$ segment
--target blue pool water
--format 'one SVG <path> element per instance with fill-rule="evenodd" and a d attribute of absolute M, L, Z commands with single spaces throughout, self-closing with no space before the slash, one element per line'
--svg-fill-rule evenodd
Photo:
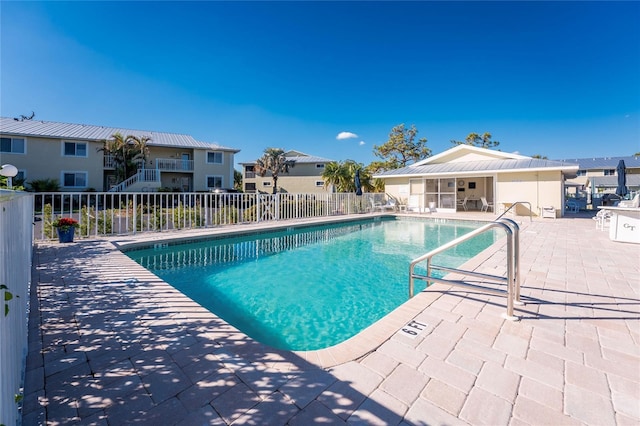
<path fill-rule="evenodd" d="M 293 229 L 176 245 L 157 245 L 152 248 L 125 252 L 130 257 L 209 310 L 257 340 L 280 349 L 299 350 L 321 349 L 341 342 L 356 334 L 408 300 L 408 273 L 411 260 L 480 226 L 462 222 L 437 223 L 430 221 L 404 219 L 371 220 Z M 457 267 L 493 243 L 496 236 L 492 232 L 483 234 L 436 257 L 436 264 Z M 424 282 L 417 282 L 416 292 L 424 289 Z"/>

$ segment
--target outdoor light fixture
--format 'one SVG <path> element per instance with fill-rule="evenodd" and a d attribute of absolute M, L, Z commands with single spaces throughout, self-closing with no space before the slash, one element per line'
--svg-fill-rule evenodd
<path fill-rule="evenodd" d="M 18 169 L 14 166 L 10 164 L 6 164 L 1 166 L 0 171 L 0 176 L 4 176 L 8 178 L 7 181 L 7 185 L 8 189 L 12 189 L 12 178 L 16 176 L 18 173 Z"/>

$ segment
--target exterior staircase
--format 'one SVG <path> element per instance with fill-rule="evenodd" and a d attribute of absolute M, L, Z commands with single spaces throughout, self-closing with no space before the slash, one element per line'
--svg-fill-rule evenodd
<path fill-rule="evenodd" d="M 108 192 L 145 192 L 156 189 L 161 187 L 160 172 L 155 169 L 140 169 L 137 173 L 124 181 L 110 188 Z"/>

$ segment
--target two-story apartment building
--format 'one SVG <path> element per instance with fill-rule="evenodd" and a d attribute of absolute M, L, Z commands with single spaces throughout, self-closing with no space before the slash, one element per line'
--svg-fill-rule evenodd
<path fill-rule="evenodd" d="M 156 191 L 162 188 L 173 191 L 206 191 L 218 188 L 232 188 L 234 183 L 234 156 L 239 150 L 212 143 L 197 141 L 191 135 L 137 130 L 92 125 L 74 124 L 36 120 L 20 120 L 2 117 L 0 121 L 0 164 L 11 164 L 18 168 L 18 179 L 22 178 L 27 182 L 45 179 L 57 179 L 62 191 L 84 191 L 88 190 L 107 191 Z M 112 139 L 115 133 L 147 138 L 148 156 L 144 163 L 139 162 L 137 174 L 117 185 L 114 159 L 103 150 L 105 141 Z"/>
<path fill-rule="evenodd" d="M 579 168 L 575 178 L 567 180 L 567 185 L 571 187 L 576 188 L 578 195 L 585 194 L 589 204 L 599 205 L 599 199 L 606 193 L 614 193 L 617 186 L 618 179 L 616 170 L 620 160 L 624 160 L 626 168 L 627 184 L 627 188 L 632 192 L 640 191 L 640 156 L 620 156 L 616 157 L 582 158 L 565 160 L 568 162 L 578 164 Z"/>
<path fill-rule="evenodd" d="M 593 188 L 593 192 L 607 192 L 607 189 L 611 188 L 615 189 L 618 183 L 617 173 L 616 169 L 620 160 L 623 160 L 627 170 L 627 186 L 640 186 L 640 156 L 629 156 L 625 157 L 610 157 L 588 158 L 579 158 L 567 160 L 578 164 L 578 172 L 575 178 L 566 182 L 582 186 L 586 189 Z"/>
<path fill-rule="evenodd" d="M 332 192 L 333 188 L 329 186 L 325 187 L 325 183 L 322 177 L 326 165 L 334 160 L 319 157 L 310 155 L 294 150 L 285 152 L 286 159 L 293 162 L 294 166 L 290 168 L 288 173 L 283 173 L 279 174 L 277 183 L 278 187 L 278 192 L 291 193 L 321 193 Z M 255 172 L 256 161 L 250 163 L 241 163 L 242 168 L 244 192 L 260 192 L 271 193 L 273 189 L 273 181 L 271 173 L 266 173 L 265 176 L 261 176 Z"/>

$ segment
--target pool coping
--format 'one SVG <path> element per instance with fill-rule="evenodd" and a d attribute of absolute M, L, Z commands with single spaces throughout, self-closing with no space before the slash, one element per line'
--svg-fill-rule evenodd
<path fill-rule="evenodd" d="M 134 272 L 140 267 L 140 276 L 152 274 L 158 286 L 168 286 L 186 300 L 178 301 L 181 306 L 185 301 L 195 304 L 207 312 L 216 320 L 226 324 L 230 333 L 235 335 L 238 340 L 254 340 L 243 332 L 208 310 L 127 256 L 124 251 L 161 243 L 178 242 L 186 243 L 206 240 L 215 237 L 239 236 L 267 230 L 276 231 L 293 227 L 297 228 L 324 224 L 361 221 L 377 217 L 392 217 L 405 218 L 410 217 L 442 223 L 447 221 L 485 223 L 492 222 L 490 220 L 447 218 L 432 218 L 422 215 L 383 214 L 353 215 L 325 218 L 318 218 L 265 224 L 237 225 L 232 228 L 225 227 L 152 234 L 146 234 L 113 238 L 107 239 L 114 251 L 113 255 L 121 256 L 120 261 L 125 262 L 128 270 Z M 340 343 L 323 349 L 304 351 L 276 350 L 292 353 L 318 367 L 325 369 L 359 359 L 376 349 L 398 333 L 427 307 L 440 298 L 452 286 L 436 283 L 429 287 L 438 291 L 427 290 L 422 291 L 355 335 Z M 458 268 L 465 270 L 474 270 L 488 258 L 505 247 L 507 238 L 502 237 Z M 456 275 L 451 273 L 444 276 L 450 278 Z M 177 299 L 172 297 L 171 302 L 175 303 Z M 131 278 L 138 278 L 135 273 Z"/>

